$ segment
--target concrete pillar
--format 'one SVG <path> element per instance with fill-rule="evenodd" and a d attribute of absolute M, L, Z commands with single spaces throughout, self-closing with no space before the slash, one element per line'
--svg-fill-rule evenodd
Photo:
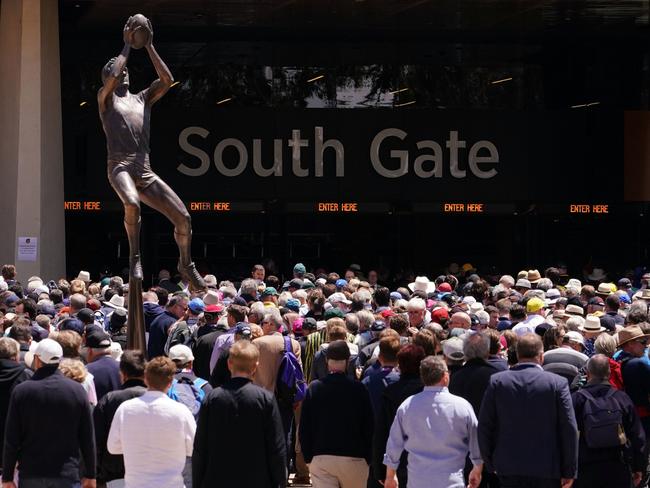
<path fill-rule="evenodd" d="M 24 284 L 30 275 L 39 275 L 45 280 L 65 277 L 65 232 L 59 42 L 57 0 L 3 0 L 0 4 L 0 102 L 4 109 L 0 111 L 0 214 L 3 233 L 0 243 L 0 264 L 15 262 L 19 278 Z M 21 237 L 37 238 L 37 253 L 34 260 L 19 260 L 18 242 Z"/>

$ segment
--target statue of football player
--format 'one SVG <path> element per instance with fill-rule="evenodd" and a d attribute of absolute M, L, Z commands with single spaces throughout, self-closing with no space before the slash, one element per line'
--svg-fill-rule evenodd
<path fill-rule="evenodd" d="M 140 202 L 144 203 L 166 216 L 174 226 L 174 237 L 179 249 L 180 258 L 177 269 L 195 290 L 205 289 L 205 284 L 191 259 L 191 219 L 186 207 L 173 190 L 150 168 L 149 151 L 151 106 L 169 91 L 174 80 L 170 71 L 152 45 L 153 33 L 150 21 L 139 14 L 129 18 L 123 30 L 124 47 L 118 57 L 110 59 L 102 70 L 102 87 L 98 93 L 99 112 L 107 142 L 107 169 L 109 182 L 124 205 L 124 221 L 130 248 L 130 279 L 141 281 L 143 277 L 140 252 Z M 138 40 L 144 45 L 159 77 L 148 88 L 136 94 L 129 92 L 129 78 L 126 66 L 131 48 L 137 47 Z"/>

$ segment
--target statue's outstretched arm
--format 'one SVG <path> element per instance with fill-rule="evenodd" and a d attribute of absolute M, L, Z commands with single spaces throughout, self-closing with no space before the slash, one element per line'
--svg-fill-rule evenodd
<path fill-rule="evenodd" d="M 173 76 L 168 68 L 155 49 L 152 42 L 153 38 L 153 31 L 150 20 L 148 22 L 150 32 L 149 41 L 145 46 L 151 60 L 155 68 L 158 78 L 152 83 L 147 91 L 147 101 L 149 104 L 153 104 L 163 96 L 169 89 L 174 82 Z"/>
<path fill-rule="evenodd" d="M 131 45 L 133 32 L 131 29 L 131 18 L 130 16 L 124 27 L 123 32 L 124 46 L 120 54 L 112 65 L 110 75 L 105 79 L 104 84 L 98 93 L 98 101 L 100 112 L 103 112 L 106 108 L 106 103 L 119 84 L 121 74 L 127 63 Z"/>

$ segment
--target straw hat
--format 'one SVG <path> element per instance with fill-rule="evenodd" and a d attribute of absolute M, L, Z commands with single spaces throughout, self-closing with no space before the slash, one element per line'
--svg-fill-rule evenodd
<path fill-rule="evenodd" d="M 625 327 L 618 332 L 618 345 L 619 347 L 626 343 L 636 339 L 650 337 L 650 334 L 644 334 L 642 330 L 639 326 L 635 325 Z"/>
<path fill-rule="evenodd" d="M 606 328 L 601 326 L 599 318 L 592 314 L 590 314 L 586 317 L 584 325 L 578 326 L 578 330 L 582 332 L 589 333 L 602 332 L 606 330 Z"/>

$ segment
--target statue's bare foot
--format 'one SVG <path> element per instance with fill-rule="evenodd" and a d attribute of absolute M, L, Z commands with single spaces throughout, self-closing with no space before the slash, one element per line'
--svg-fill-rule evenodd
<path fill-rule="evenodd" d="M 194 261 L 184 266 L 179 260 L 178 269 L 179 272 L 183 278 L 189 281 L 190 287 L 197 291 L 203 291 L 207 289 L 207 288 L 203 279 L 196 269 Z"/>
<path fill-rule="evenodd" d="M 137 280 L 143 280 L 143 271 L 141 263 L 141 259 L 139 253 L 130 257 L 130 278 Z"/>

